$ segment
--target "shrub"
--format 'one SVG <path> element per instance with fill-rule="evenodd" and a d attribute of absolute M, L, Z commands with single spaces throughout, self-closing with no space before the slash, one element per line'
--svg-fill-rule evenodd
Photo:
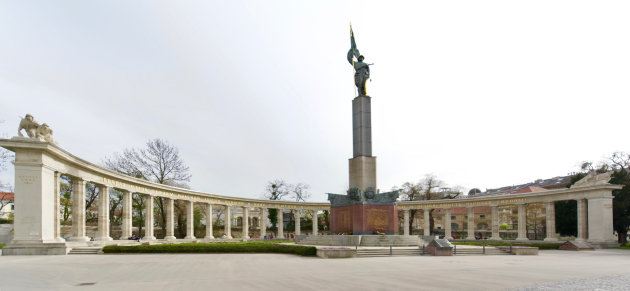
<path fill-rule="evenodd" d="M 172 244 L 149 245 L 131 246 L 118 246 L 114 245 L 103 247 L 103 253 L 282 253 L 295 254 L 303 256 L 316 256 L 316 247 L 293 245 L 285 245 L 269 242 L 226 242 L 224 243 L 194 243 Z"/>

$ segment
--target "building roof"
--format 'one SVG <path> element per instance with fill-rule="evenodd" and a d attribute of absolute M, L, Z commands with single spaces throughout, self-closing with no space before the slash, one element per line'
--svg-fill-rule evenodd
<path fill-rule="evenodd" d="M 0 192 L 0 200 L 7 200 L 14 201 L 14 193 L 12 192 Z"/>
<path fill-rule="evenodd" d="M 563 188 L 567 186 L 571 180 L 571 176 L 559 176 L 554 178 L 546 179 L 539 179 L 533 182 L 518 185 L 508 186 L 492 189 L 486 189 L 486 191 L 475 195 L 476 196 L 488 195 L 515 194 L 523 193 L 536 192 L 545 190 Z"/>

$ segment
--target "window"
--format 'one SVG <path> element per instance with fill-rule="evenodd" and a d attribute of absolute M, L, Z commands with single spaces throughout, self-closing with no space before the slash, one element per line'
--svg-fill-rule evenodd
<path fill-rule="evenodd" d="M 451 220 L 455 220 L 456 218 L 456 216 L 451 216 Z"/>
<path fill-rule="evenodd" d="M 485 218 L 485 215 L 481 215 L 478 217 L 482 218 Z"/>
<path fill-rule="evenodd" d="M 12 203 L 11 208 L 11 210 L 14 210 L 14 205 Z"/>

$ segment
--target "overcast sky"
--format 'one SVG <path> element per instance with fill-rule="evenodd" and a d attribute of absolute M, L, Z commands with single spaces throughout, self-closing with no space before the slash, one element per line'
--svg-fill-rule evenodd
<path fill-rule="evenodd" d="M 630 85 L 629 1 L 311 1 L 173 1 L 0 1 L 0 121 L 0 131 L 13 137 L 20 117 L 31 112 L 39 122 L 49 123 L 60 146 L 83 159 L 99 164 L 105 156 L 129 147 L 142 147 L 147 140 L 160 137 L 177 146 L 192 172 L 191 187 L 196 190 L 234 196 L 261 198 L 266 182 L 278 178 L 311 185 L 312 201 L 326 201 L 325 192 L 343 193 L 348 186 L 348 160 L 352 155 L 351 101 L 354 96 L 353 70 L 345 58 L 350 45 L 348 22 L 353 24 L 358 47 L 373 66 L 367 89 L 372 99 L 373 153 L 378 159 L 378 186 L 383 192 L 407 181 L 417 181 L 431 172 L 452 186 L 492 188 L 568 174 L 583 160 L 600 160 L 614 151 L 630 151 L 630 136 L 627 131 Z M 11 169 L 0 176 L 4 180 L 14 180 Z"/>

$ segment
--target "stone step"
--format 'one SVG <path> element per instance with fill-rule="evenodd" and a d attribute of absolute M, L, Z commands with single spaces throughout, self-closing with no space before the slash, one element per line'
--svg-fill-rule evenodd
<path fill-rule="evenodd" d="M 100 252 L 102 248 L 98 247 L 89 247 L 87 248 L 72 248 L 68 254 L 97 254 Z"/>

